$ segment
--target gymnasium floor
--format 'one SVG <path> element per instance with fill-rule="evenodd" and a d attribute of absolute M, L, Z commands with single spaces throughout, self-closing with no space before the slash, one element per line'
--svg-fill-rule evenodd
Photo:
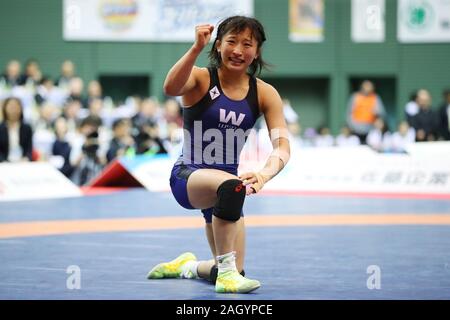
<path fill-rule="evenodd" d="M 293 195 L 265 194 L 249 197 L 244 208 L 247 227 L 247 248 L 246 271 L 248 276 L 261 281 L 262 287 L 249 295 L 231 294 L 215 294 L 213 286 L 202 280 L 183 280 L 179 279 L 147 280 L 146 275 L 150 268 L 160 262 L 170 260 L 185 251 L 192 251 L 201 259 L 209 259 L 210 255 L 203 228 L 203 220 L 198 211 L 188 211 L 178 206 L 169 193 L 152 193 L 143 189 L 133 189 L 118 192 L 65 199 L 0 203 L 0 299 L 153 299 L 164 300 L 193 299 L 253 299 L 262 300 L 287 299 L 450 299 L 450 199 L 421 199 L 315 195 Z M 68 267 L 74 265 L 80 268 L 80 289 L 67 289 Z M 380 288 L 368 289 L 368 279 L 373 275 L 369 265 L 378 267 Z"/>

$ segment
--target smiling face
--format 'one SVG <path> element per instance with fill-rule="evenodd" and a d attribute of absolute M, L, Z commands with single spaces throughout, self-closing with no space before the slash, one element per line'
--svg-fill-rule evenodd
<path fill-rule="evenodd" d="M 239 33 L 229 33 L 225 34 L 221 41 L 218 42 L 217 49 L 220 54 L 223 66 L 231 70 L 240 71 L 245 71 L 257 57 L 258 53 L 258 46 L 257 42 L 249 28 L 246 28 L 245 30 Z"/>

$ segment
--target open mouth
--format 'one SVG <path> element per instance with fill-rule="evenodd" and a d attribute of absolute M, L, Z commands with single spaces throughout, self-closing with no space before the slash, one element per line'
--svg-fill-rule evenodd
<path fill-rule="evenodd" d="M 236 65 L 240 65 L 244 63 L 244 60 L 238 58 L 234 58 L 230 57 L 229 60 L 232 64 Z"/>

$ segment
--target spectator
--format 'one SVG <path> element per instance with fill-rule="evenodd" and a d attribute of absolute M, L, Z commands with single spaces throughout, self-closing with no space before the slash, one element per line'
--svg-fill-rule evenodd
<path fill-rule="evenodd" d="M 450 140 L 450 89 L 448 89 L 443 92 L 443 96 L 444 100 L 438 112 L 439 138 L 443 140 Z"/>
<path fill-rule="evenodd" d="M 330 133 L 330 129 L 324 126 L 323 126 L 318 129 L 318 134 L 315 139 L 315 146 L 320 147 L 330 147 L 334 146 L 335 140 L 334 142 L 334 138 Z"/>
<path fill-rule="evenodd" d="M 21 66 L 20 62 L 16 60 L 12 60 L 7 63 L 6 69 L 4 73 L 0 78 L 0 84 L 1 84 L 8 90 L 20 84 Z"/>
<path fill-rule="evenodd" d="M 432 141 L 436 140 L 437 126 L 437 118 L 431 107 L 432 100 L 430 95 L 428 91 L 424 89 L 418 90 L 418 92 L 416 101 L 419 107 L 419 110 L 417 114 L 410 118 L 410 126 L 414 128 L 416 132 L 416 141 Z"/>
<path fill-rule="evenodd" d="M 64 90 L 69 91 L 69 88 L 70 82 L 75 76 L 76 75 L 75 66 L 73 62 L 69 60 L 66 60 L 62 63 L 61 68 L 61 73 L 59 77 L 56 82 L 56 86 L 57 86 Z"/>
<path fill-rule="evenodd" d="M 104 99 L 102 87 L 99 81 L 95 80 L 89 82 L 87 90 L 87 102 L 88 106 L 93 100 L 100 100 L 102 101 Z"/>
<path fill-rule="evenodd" d="M 348 104 L 347 119 L 347 123 L 352 132 L 359 137 L 361 143 L 365 143 L 367 135 L 372 128 L 376 118 L 379 117 L 384 117 L 385 113 L 384 106 L 379 96 L 375 92 L 374 84 L 370 80 L 366 80 L 361 83 L 360 91 L 353 94 L 350 99 Z"/>
<path fill-rule="evenodd" d="M 390 149 L 389 151 L 396 153 L 403 153 L 406 151 L 406 147 L 410 144 L 415 143 L 415 130 L 409 126 L 407 121 L 402 121 L 398 126 L 398 131 L 394 132 L 392 135 Z"/>
<path fill-rule="evenodd" d="M 147 98 L 142 101 L 139 105 L 139 109 L 137 113 L 132 118 L 132 125 L 136 133 L 141 131 L 142 127 L 147 124 L 150 125 L 154 125 L 158 123 L 161 119 L 161 111 L 159 105 L 156 100 L 151 98 Z"/>
<path fill-rule="evenodd" d="M 283 112 L 288 128 L 289 132 L 294 136 L 296 136 L 300 134 L 300 126 L 298 122 L 299 117 L 298 116 L 297 112 L 293 109 L 289 100 L 285 98 L 285 99 L 281 100 L 283 101 Z"/>
<path fill-rule="evenodd" d="M 405 106 L 405 113 L 408 124 L 410 121 L 411 117 L 415 116 L 419 111 L 419 107 L 416 100 L 417 100 L 417 98 L 418 90 L 414 90 L 410 95 L 410 96 L 409 100 Z"/>
<path fill-rule="evenodd" d="M 80 102 L 83 108 L 88 108 L 87 101 L 87 100 L 83 95 L 83 93 L 84 83 L 82 79 L 78 77 L 75 77 L 70 80 L 69 85 L 69 99 L 74 100 L 76 100 Z"/>
<path fill-rule="evenodd" d="M 11 162 L 28 161 L 32 160 L 33 143 L 32 142 L 32 130 L 31 126 L 24 122 L 22 102 L 19 99 L 11 97 L 6 99 L 3 103 L 2 107 L 3 121 L 0 125 L 0 162 L 7 161 Z"/>
<path fill-rule="evenodd" d="M 353 135 L 349 127 L 345 126 L 341 129 L 341 133 L 337 136 L 336 141 L 336 145 L 342 147 L 350 147 L 357 146 L 361 144 L 359 137 L 355 135 Z"/>
<path fill-rule="evenodd" d="M 78 134 L 72 142 L 71 140 L 72 150 L 70 156 L 70 163 L 74 168 L 72 179 L 77 185 L 84 185 L 88 183 L 99 173 L 100 173 L 106 160 L 99 152 L 100 147 L 99 134 L 99 129 L 101 121 L 99 118 L 92 116 L 88 116 L 81 121 Z"/>
<path fill-rule="evenodd" d="M 60 172 L 70 179 L 75 168 L 70 163 L 71 146 L 67 139 L 67 134 L 68 130 L 66 118 L 60 117 L 55 120 L 54 127 L 55 134 L 56 138 L 52 146 L 52 156 L 51 161 Z"/>
<path fill-rule="evenodd" d="M 163 121 L 160 121 L 160 137 L 163 139 L 169 139 L 175 131 L 182 127 L 182 118 L 181 109 L 179 104 L 176 99 L 171 98 L 166 100 L 164 104 L 163 115 Z"/>
<path fill-rule="evenodd" d="M 370 130 L 366 139 L 367 145 L 378 152 L 388 151 L 386 150 L 389 149 L 390 139 L 390 133 L 386 124 L 384 120 L 378 117 L 374 123 L 374 127 Z"/>
<path fill-rule="evenodd" d="M 31 59 L 26 62 L 25 69 L 25 73 L 21 75 L 19 82 L 20 84 L 25 86 L 29 89 L 34 92 L 39 84 L 40 84 L 42 79 L 42 74 L 38 63 L 35 59 Z"/>
<path fill-rule="evenodd" d="M 36 91 L 35 99 L 36 103 L 40 106 L 46 103 L 56 106 L 58 108 L 63 108 L 64 103 L 67 99 L 67 94 L 60 88 L 55 86 L 53 80 L 50 78 L 45 76 L 42 79 Z"/>
<path fill-rule="evenodd" d="M 97 98 L 95 99 L 90 100 L 88 107 L 89 111 L 89 115 L 95 116 L 101 118 L 104 116 L 103 113 L 103 102 L 101 99 Z M 103 123 L 103 118 L 102 120 L 102 125 Z"/>
<path fill-rule="evenodd" d="M 55 139 L 54 128 L 54 124 L 55 119 L 59 116 L 59 109 L 49 104 L 44 104 L 39 110 L 39 117 L 33 126 L 34 131 L 33 138 L 33 144 L 39 160 L 46 160 L 50 158 L 52 145 Z"/>
<path fill-rule="evenodd" d="M 135 142 L 131 134 L 131 122 L 127 119 L 123 118 L 115 120 L 112 126 L 113 134 L 113 138 L 111 141 L 109 149 L 107 153 L 107 161 L 110 162 L 116 158 L 125 155 L 129 149 L 134 148 Z"/>
<path fill-rule="evenodd" d="M 77 131 L 77 126 L 79 119 L 79 115 L 81 108 L 81 102 L 77 100 L 68 100 L 65 105 L 65 106 L 63 110 L 63 115 L 67 121 L 68 131 L 69 133 L 73 133 Z"/>

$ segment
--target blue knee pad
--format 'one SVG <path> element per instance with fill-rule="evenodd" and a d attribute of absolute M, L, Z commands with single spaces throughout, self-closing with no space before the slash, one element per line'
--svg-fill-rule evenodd
<path fill-rule="evenodd" d="M 217 201 L 214 207 L 213 211 L 213 215 L 221 219 L 234 222 L 239 220 L 241 215 L 246 193 L 246 189 L 241 180 L 235 179 L 225 180 L 218 188 L 217 193 Z"/>

